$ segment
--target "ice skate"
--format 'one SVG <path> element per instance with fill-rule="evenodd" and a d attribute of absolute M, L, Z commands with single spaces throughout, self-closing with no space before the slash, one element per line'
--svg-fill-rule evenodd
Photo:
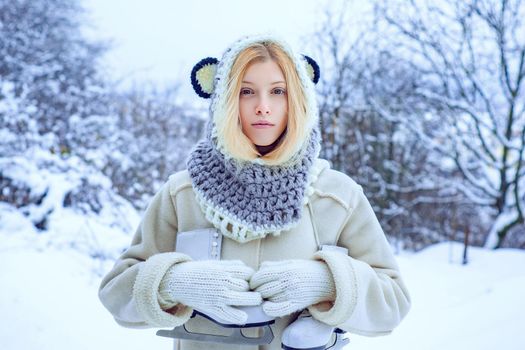
<path fill-rule="evenodd" d="M 348 339 L 342 337 L 344 333 L 342 330 L 332 327 L 313 318 L 307 311 L 303 311 L 296 321 L 290 324 L 284 331 L 281 340 L 281 348 L 287 350 L 334 350 L 341 349 L 350 342 Z"/>
<path fill-rule="evenodd" d="M 176 327 L 172 330 L 159 330 L 156 334 L 160 336 L 173 338 L 207 342 L 244 345 L 259 345 L 268 344 L 272 342 L 274 338 L 273 332 L 270 326 L 275 320 L 265 314 L 260 306 L 248 306 L 244 307 L 237 307 L 248 314 L 248 319 L 246 324 L 242 325 L 233 324 L 217 319 L 212 318 L 205 314 L 195 310 L 192 317 L 204 317 L 225 328 L 232 328 L 231 334 L 227 336 L 199 333 L 190 331 L 183 325 Z M 243 334 L 242 329 L 259 327 L 263 328 L 263 334 L 259 337 L 248 337 Z"/>

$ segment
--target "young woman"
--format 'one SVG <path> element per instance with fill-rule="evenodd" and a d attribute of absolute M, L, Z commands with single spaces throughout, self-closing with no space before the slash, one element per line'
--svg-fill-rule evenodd
<path fill-rule="evenodd" d="M 183 324 L 198 332 L 220 333 L 221 329 L 209 319 L 191 316 L 196 309 L 211 317 L 242 325 L 248 317 L 241 307 L 260 305 L 266 314 L 276 318 L 272 327 L 275 338 L 270 344 L 250 347 L 254 349 L 280 349 L 282 332 L 305 308 L 316 321 L 353 333 L 372 336 L 389 334 L 405 316 L 410 306 L 409 296 L 386 238 L 361 186 L 346 175 L 330 168 L 328 161 L 319 158 L 320 138 L 314 84 L 319 80 L 319 68 L 313 59 L 296 53 L 281 39 L 269 35 L 244 37 L 228 48 L 220 60 L 206 58 L 197 64 L 192 73 L 192 84 L 200 97 L 211 97 L 210 117 L 205 136 L 193 149 L 187 161 L 187 169 L 173 174 L 152 199 L 129 247 L 100 284 L 99 298 L 120 325 L 131 327 L 175 327 Z M 221 261 L 195 260 L 175 250 L 177 233 L 212 227 L 222 238 Z M 174 347 L 179 349 L 235 349 L 233 345 L 177 340 Z M 323 245 L 341 247 L 345 252 L 321 248 Z"/>

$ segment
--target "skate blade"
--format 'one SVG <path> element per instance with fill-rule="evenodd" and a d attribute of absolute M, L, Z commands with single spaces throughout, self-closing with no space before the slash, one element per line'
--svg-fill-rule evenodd
<path fill-rule="evenodd" d="M 186 329 L 184 325 L 183 325 L 170 330 L 160 330 L 156 333 L 158 336 L 196 341 L 243 345 L 257 345 L 270 344 L 274 338 L 273 331 L 269 325 L 263 326 L 264 334 L 260 337 L 246 337 L 242 332 L 242 328 L 232 328 L 232 333 L 227 336 L 207 334 L 203 333 L 191 332 Z"/>
<path fill-rule="evenodd" d="M 327 346 L 314 347 L 306 348 L 297 348 L 288 346 L 282 343 L 281 344 L 281 349 L 286 350 L 324 350 L 329 349 L 325 347 Z"/>

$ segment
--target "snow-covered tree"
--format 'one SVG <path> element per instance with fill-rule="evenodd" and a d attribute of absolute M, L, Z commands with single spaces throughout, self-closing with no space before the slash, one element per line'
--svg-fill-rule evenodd
<path fill-rule="evenodd" d="M 53 244 L 71 246 L 101 260 L 118 253 L 123 246 L 119 243 L 107 247 L 100 244 L 106 234 L 128 243 L 130 237 L 121 238 L 131 233 L 138 217 L 136 209 L 144 209 L 150 198 L 167 179 L 170 174 L 185 167 L 186 156 L 203 131 L 203 113 L 190 106 L 184 106 L 176 89 L 158 91 L 154 88 L 134 88 L 116 91 L 112 82 L 105 78 L 99 60 L 105 48 L 104 44 L 87 40 L 82 34 L 82 26 L 87 25 L 79 0 L 0 0 L 0 202 L 24 215 L 38 231 L 51 235 Z"/>
<path fill-rule="evenodd" d="M 108 110 L 108 94 L 98 66 L 104 46 L 99 43 L 92 43 L 82 36 L 82 9 L 77 0 L 0 0 L 0 200 L 14 206 L 30 219 L 39 230 L 48 230 L 49 217 L 60 208 L 65 206 L 94 213 L 99 213 L 105 203 L 116 202 L 115 197 L 111 192 L 111 183 L 104 179 L 104 187 L 100 186 L 100 174 L 81 159 L 73 156 L 68 136 L 72 130 L 71 120 L 84 119 L 94 115 L 103 116 Z"/>
<path fill-rule="evenodd" d="M 418 135 L 425 146 L 447 157 L 464 179 L 461 183 L 455 182 L 455 187 L 481 209 L 488 209 L 487 213 L 492 219 L 485 246 L 495 248 L 501 246 L 507 234 L 513 229 L 523 231 L 525 204 L 525 80 L 525 5 L 522 1 L 490 0 L 451 1 L 437 2 L 430 1 L 397 1 L 379 2 L 377 6 L 378 25 L 387 35 L 391 55 L 408 63 L 413 73 L 419 77 L 417 85 L 412 86 L 414 100 L 424 105 L 440 127 L 427 131 L 422 125 L 422 119 L 411 118 L 403 124 Z"/>
<path fill-rule="evenodd" d="M 382 34 L 369 29 L 372 24 L 370 19 L 360 17 L 362 22 L 356 21 L 351 8 L 344 7 L 335 12 L 328 12 L 322 27 L 315 36 L 318 47 L 317 54 L 323 64 L 322 82 L 320 88 L 321 129 L 323 134 L 323 156 L 331 160 L 334 167 L 352 176 L 364 186 L 387 234 L 401 246 L 417 249 L 437 241 L 456 236 L 456 232 L 469 225 L 468 220 L 461 222 L 449 220 L 450 209 L 466 212 L 468 206 L 460 205 L 461 197 L 446 187 L 443 178 L 451 174 L 447 169 L 436 171 L 440 164 L 440 156 L 432 153 L 420 142 L 419 137 L 408 129 L 393 115 L 410 113 L 422 115 L 427 112 L 406 107 L 413 86 L 418 79 L 407 64 L 390 59 L 377 37 Z"/>
<path fill-rule="evenodd" d="M 94 114 L 100 115 L 105 113 L 107 105 L 104 83 L 101 78 L 99 62 L 106 46 L 100 42 L 90 42 L 82 35 L 83 11 L 78 0 L 0 0 L 0 87 L 0 103 L 7 98 L 16 99 L 16 112 L 5 108 L 0 111 L 3 121 L 2 126 L 17 129 L 26 128 L 29 119 L 40 135 L 51 133 L 56 136 L 55 140 L 57 144 L 53 145 L 57 152 L 67 152 L 69 147 L 65 142 L 70 117 L 75 115 L 81 118 Z"/>
<path fill-rule="evenodd" d="M 149 200 L 149 198 L 171 174 L 186 167 L 185 162 L 191 148 L 202 135 L 204 128 L 204 119 L 208 115 L 190 106 L 186 106 L 178 99 L 179 91 L 177 87 L 161 90 L 143 84 L 140 88 L 136 87 L 114 96 L 111 107 L 115 116 L 113 128 L 119 132 L 115 134 L 106 130 L 104 136 L 105 140 L 104 144 L 109 145 L 112 151 L 103 153 L 108 156 L 99 167 L 105 174 L 111 178 L 118 193 L 132 201 L 137 208 L 143 209 Z"/>

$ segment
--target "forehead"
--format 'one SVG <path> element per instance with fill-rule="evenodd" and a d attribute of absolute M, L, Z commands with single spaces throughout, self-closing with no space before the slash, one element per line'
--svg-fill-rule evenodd
<path fill-rule="evenodd" d="M 277 63 L 272 60 L 267 60 L 263 61 L 259 61 L 251 63 L 246 70 L 243 76 L 243 82 L 250 83 L 266 83 L 285 82 L 285 78 L 283 73 L 281 69 Z"/>

